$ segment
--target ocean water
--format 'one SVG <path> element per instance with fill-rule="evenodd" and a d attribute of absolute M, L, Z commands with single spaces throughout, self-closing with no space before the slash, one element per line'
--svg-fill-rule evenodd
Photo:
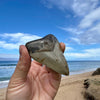
<path fill-rule="evenodd" d="M 100 61 L 68 61 L 69 71 L 70 69 L 70 75 L 83 73 L 86 72 L 93 71 L 97 69 L 99 66 L 100 68 Z M 0 61 L 0 88 L 8 87 L 7 86 L 9 81 L 15 69 L 17 62 L 18 61 Z"/>

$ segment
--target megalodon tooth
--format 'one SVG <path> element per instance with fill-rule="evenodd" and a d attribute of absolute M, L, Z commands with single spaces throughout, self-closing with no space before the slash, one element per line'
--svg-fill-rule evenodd
<path fill-rule="evenodd" d="M 36 40 L 31 41 L 26 43 L 26 45 L 25 45 L 28 50 L 29 54 L 32 58 L 40 63 L 45 65 L 58 73 L 65 75 L 69 75 L 69 70 L 66 59 L 65 58 L 62 51 L 59 43 L 57 39 L 54 35 L 50 34 L 48 35 L 43 38 Z"/>

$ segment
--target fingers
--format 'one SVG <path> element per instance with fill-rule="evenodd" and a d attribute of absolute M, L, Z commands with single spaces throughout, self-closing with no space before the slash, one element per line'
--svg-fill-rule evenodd
<path fill-rule="evenodd" d="M 21 81 L 25 81 L 27 77 L 28 72 L 30 67 L 31 61 L 31 59 L 25 46 L 23 45 L 21 45 L 19 50 L 20 54 L 20 57 L 17 65 L 14 73 L 11 79 L 11 82 L 15 82 L 17 79 L 17 82 Z"/>
<path fill-rule="evenodd" d="M 60 44 L 62 52 L 64 53 L 65 49 L 65 44 L 61 42 Z"/>

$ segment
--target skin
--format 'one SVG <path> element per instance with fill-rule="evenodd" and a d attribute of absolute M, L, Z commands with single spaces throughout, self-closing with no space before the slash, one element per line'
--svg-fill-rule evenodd
<path fill-rule="evenodd" d="M 7 91 L 6 100 L 53 100 L 58 90 L 61 79 L 61 75 L 46 67 L 39 63 L 35 61 L 31 61 L 31 59 L 25 46 L 23 45 L 21 45 L 19 50 L 20 54 L 19 60 L 14 73 L 11 78 L 8 86 Z M 64 43 L 60 43 L 61 48 L 64 53 L 65 48 L 65 44 Z"/>

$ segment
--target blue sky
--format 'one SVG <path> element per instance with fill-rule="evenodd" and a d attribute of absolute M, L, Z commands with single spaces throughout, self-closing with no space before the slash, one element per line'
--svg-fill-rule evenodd
<path fill-rule="evenodd" d="M 58 38 L 59 42 L 64 42 L 66 45 L 66 49 L 64 54 L 67 60 L 100 60 L 100 1 L 98 0 L 47 0 L 1 0 L 0 3 L 0 57 L 1 59 L 6 58 L 18 58 L 19 54 L 18 53 L 19 45 L 24 44 L 28 41 L 38 39 L 48 34 L 52 34 L 56 36 Z"/>

